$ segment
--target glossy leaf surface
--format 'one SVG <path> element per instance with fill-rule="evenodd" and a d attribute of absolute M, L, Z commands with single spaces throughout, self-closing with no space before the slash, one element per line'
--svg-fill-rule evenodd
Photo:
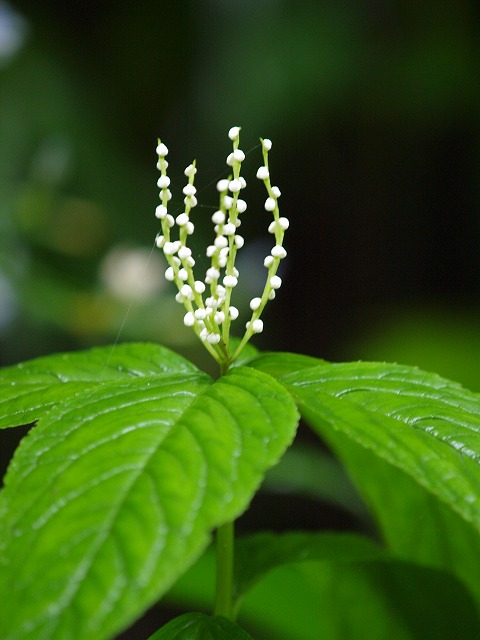
<path fill-rule="evenodd" d="M 295 394 L 307 417 L 314 418 L 316 423 L 320 420 L 356 440 L 360 445 L 414 477 L 425 488 L 448 504 L 480 530 L 480 466 L 477 461 L 480 457 L 480 397 L 433 374 L 428 374 L 409 367 L 370 363 L 351 363 L 340 365 L 324 365 L 285 377 L 283 381 Z"/>
<path fill-rule="evenodd" d="M 12 366 L 0 369 L 0 428 L 17 426 L 35 421 L 55 404 L 71 397 L 75 394 L 97 385 L 116 380 L 126 380 L 149 375 L 177 373 L 192 373 L 198 370 L 195 366 L 179 355 L 159 345 L 145 343 L 129 343 L 90 349 L 85 351 L 58 354 L 42 357 Z"/>
<path fill-rule="evenodd" d="M 294 436 L 298 415 L 292 399 L 280 384 L 265 374 L 240 366 L 215 382 L 189 365 L 193 372 L 144 375 L 99 384 L 53 407 L 22 442 L 10 467 L 0 501 L 0 602 L 11 613 L 3 622 L 4 640 L 98 640 L 108 638 L 135 619 L 146 607 L 159 598 L 207 545 L 211 529 L 239 515 L 246 507 L 268 468 L 276 463 Z"/>
<path fill-rule="evenodd" d="M 250 366 L 254 367 L 267 373 L 277 378 L 287 375 L 291 373 L 295 373 L 318 366 L 322 364 L 328 365 L 328 363 L 316 358 L 300 354 L 285 352 L 266 352 L 251 358 L 249 362 Z"/>
<path fill-rule="evenodd" d="M 450 570 L 465 580 L 480 600 L 480 568 L 476 559 L 480 553 L 480 401 L 478 395 L 438 376 L 400 365 L 373 363 L 320 364 L 297 372 L 285 373 L 284 357 L 280 353 L 281 380 L 296 399 L 303 416 L 315 431 L 332 446 L 354 479 L 360 491 L 374 512 L 390 547 L 403 557 Z M 274 372 L 274 364 L 270 360 L 268 370 Z"/>
<path fill-rule="evenodd" d="M 261 533 L 238 539 L 236 547 L 235 580 L 235 594 L 238 601 L 266 574 L 277 567 L 301 561 L 324 561 L 345 562 L 368 561 L 381 557 L 384 553 L 380 547 L 367 538 L 354 534 L 321 532 L 317 533 L 291 533 L 285 534 Z"/>

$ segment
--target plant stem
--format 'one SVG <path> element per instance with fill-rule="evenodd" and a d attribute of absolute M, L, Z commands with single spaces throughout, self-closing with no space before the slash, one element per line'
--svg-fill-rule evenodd
<path fill-rule="evenodd" d="M 214 613 L 232 620 L 234 619 L 232 598 L 233 578 L 234 552 L 234 522 L 229 522 L 219 527 L 216 536 L 217 553 L 216 564 L 216 589 Z"/>
<path fill-rule="evenodd" d="M 216 587 L 214 613 L 216 615 L 223 616 L 231 620 L 235 619 L 233 608 L 232 594 L 233 590 L 234 545 L 234 522 L 229 522 L 217 528 L 216 537 Z M 228 343 L 226 349 L 226 358 L 220 364 L 220 375 L 223 376 L 229 371 L 230 361 L 228 357 Z"/>
<path fill-rule="evenodd" d="M 227 354 L 226 359 L 219 363 L 220 365 L 220 375 L 222 376 L 226 374 L 228 372 L 230 364 L 230 360 Z"/>

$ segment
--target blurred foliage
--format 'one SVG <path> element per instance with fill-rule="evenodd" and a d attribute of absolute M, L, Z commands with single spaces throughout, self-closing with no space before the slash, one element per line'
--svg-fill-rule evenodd
<path fill-rule="evenodd" d="M 361 331 L 345 344 L 345 354 L 350 358 L 364 359 L 367 353 L 368 358 L 383 361 L 394 361 L 400 358 L 403 363 L 415 365 L 426 370 L 434 371 L 458 381 L 474 391 L 480 391 L 480 317 L 478 309 L 464 308 L 461 304 L 449 306 L 425 302 L 424 304 L 405 308 L 390 307 L 376 310 L 375 317 L 382 317 L 381 325 L 369 315 L 364 325 L 366 330 Z"/>

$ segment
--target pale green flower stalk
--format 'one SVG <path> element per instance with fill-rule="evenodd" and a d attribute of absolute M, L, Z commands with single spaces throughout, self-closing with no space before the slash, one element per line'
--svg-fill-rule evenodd
<path fill-rule="evenodd" d="M 289 225 L 288 218 L 280 217 L 278 203 L 280 188 L 271 185 L 267 156 L 273 144 L 267 139 L 261 139 L 263 162 L 255 175 L 264 183 L 268 196 L 263 207 L 274 217 L 267 229 L 275 237 L 275 244 L 263 263 L 268 271 L 262 293 L 250 301 L 251 316 L 247 322 L 244 335 L 233 354 L 229 356 L 230 327 L 239 315 L 238 309 L 232 305 L 232 293 L 238 282 L 239 272 L 235 265 L 235 260 L 238 250 L 244 246 L 244 239 L 238 232 L 241 222 L 240 216 L 247 210 L 247 202 L 239 197 L 241 192 L 246 186 L 246 181 L 241 175 L 241 169 L 245 154 L 239 147 L 240 126 L 229 129 L 228 135 L 233 144 L 233 148 L 226 161 L 232 172 L 228 179 L 222 179 L 216 184 L 219 195 L 219 208 L 211 217 L 216 235 L 213 243 L 206 248 L 206 255 L 212 260 L 203 279 L 196 279 L 194 272 L 195 261 L 188 245 L 188 238 L 194 231 L 194 224 L 191 220 L 192 209 L 197 205 L 196 190 L 193 180 L 197 171 L 195 161 L 184 170 L 189 181 L 183 189 L 185 209 L 175 219 L 168 212 L 168 204 L 171 199 L 170 180 L 167 174 L 168 163 L 165 159 L 169 150 L 159 139 L 157 148 L 158 160 L 157 166 L 161 174 L 158 182 L 161 204 L 157 206 L 155 214 L 161 222 L 161 231 L 156 238 L 156 245 L 162 249 L 169 266 L 165 273 L 166 279 L 174 282 L 178 290 L 176 300 L 185 306 L 184 324 L 191 327 L 220 366 L 225 371 L 236 358 L 253 334 L 262 332 L 263 326 L 261 315 L 268 301 L 274 298 L 277 290 L 282 284 L 277 272 L 280 262 L 287 255 L 283 245 L 284 234 Z M 175 240 L 172 236 L 173 231 L 177 232 Z"/>

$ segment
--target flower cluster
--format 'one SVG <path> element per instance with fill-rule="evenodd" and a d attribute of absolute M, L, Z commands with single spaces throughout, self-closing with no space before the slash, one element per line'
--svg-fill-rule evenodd
<path fill-rule="evenodd" d="M 194 161 L 184 171 L 188 181 L 183 189 L 185 210 L 174 218 L 168 211 L 168 204 L 171 199 L 170 180 L 167 174 L 168 164 L 166 158 L 169 149 L 159 139 L 157 148 L 158 160 L 157 166 L 161 174 L 157 182 L 161 204 L 157 206 L 155 215 L 161 222 L 161 231 L 156 238 L 156 245 L 162 249 L 169 266 L 165 273 L 166 279 L 174 282 L 178 290 L 176 300 L 185 306 L 184 325 L 192 327 L 214 358 L 222 365 L 227 365 L 235 359 L 252 335 L 263 331 L 263 322 L 260 317 L 267 302 L 275 297 L 276 291 L 281 285 L 281 280 L 277 273 L 279 263 L 287 255 L 283 245 L 284 234 L 289 225 L 288 219 L 279 215 L 278 199 L 280 195 L 279 188 L 271 185 L 267 155 L 273 145 L 269 139 L 261 139 L 263 162 L 256 175 L 265 185 L 267 196 L 264 207 L 274 217 L 267 230 L 275 237 L 275 244 L 263 263 L 268 272 L 262 294 L 250 301 L 251 316 L 247 322 L 244 336 L 233 354 L 229 354 L 229 336 L 231 323 L 239 317 L 239 311 L 231 302 L 233 288 L 237 286 L 239 275 L 235 262 L 237 252 L 244 244 L 244 238 L 238 231 L 241 224 L 240 216 L 247 208 L 247 202 L 239 196 L 247 183 L 240 173 L 245 154 L 239 147 L 240 126 L 230 128 L 228 135 L 233 144 L 233 148 L 226 161 L 231 173 L 227 179 L 220 180 L 217 184 L 219 195 L 219 208 L 211 217 L 216 235 L 213 243 L 207 247 L 206 254 L 211 261 L 203 280 L 195 279 L 194 270 L 195 262 L 188 244 L 188 238 L 194 231 L 194 224 L 191 220 L 192 209 L 197 205 L 196 190 L 193 180 L 197 171 Z M 173 239 L 172 232 L 175 228 L 177 238 Z"/>

